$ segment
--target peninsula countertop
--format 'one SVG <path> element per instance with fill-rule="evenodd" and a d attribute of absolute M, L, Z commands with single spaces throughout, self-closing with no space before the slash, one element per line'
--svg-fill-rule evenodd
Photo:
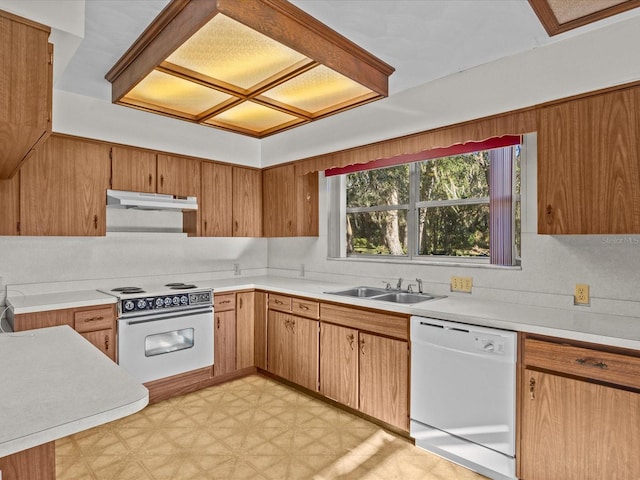
<path fill-rule="evenodd" d="M 148 391 L 143 385 L 100 352 L 68 325 L 21 332 L 0 334 L 0 384 L 2 388 L 2 404 L 0 412 L 0 458 L 133 414 L 148 404 Z"/>

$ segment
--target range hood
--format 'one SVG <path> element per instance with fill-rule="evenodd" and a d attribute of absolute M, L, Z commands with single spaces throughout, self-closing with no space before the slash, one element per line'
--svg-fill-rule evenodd
<path fill-rule="evenodd" d="M 125 208 L 145 210 L 198 210 L 197 201 L 196 197 L 185 197 L 165 194 L 147 193 L 115 190 L 107 189 L 107 206 L 118 208 Z"/>

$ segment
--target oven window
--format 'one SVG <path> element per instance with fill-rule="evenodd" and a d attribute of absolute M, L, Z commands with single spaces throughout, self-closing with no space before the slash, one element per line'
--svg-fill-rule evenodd
<path fill-rule="evenodd" d="M 158 334 L 150 335 L 145 338 L 145 356 L 150 357 L 187 349 L 194 347 L 194 328 L 187 328 Z"/>

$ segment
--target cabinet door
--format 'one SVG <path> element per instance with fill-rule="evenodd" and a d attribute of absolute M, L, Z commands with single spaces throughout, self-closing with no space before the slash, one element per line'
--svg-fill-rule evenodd
<path fill-rule="evenodd" d="M 201 163 L 202 175 L 202 192 L 199 201 L 199 207 L 201 211 L 202 232 L 202 236 L 232 237 L 232 231 L 233 213 L 232 196 L 233 194 L 232 167 L 228 165 L 223 165 L 205 161 Z"/>
<path fill-rule="evenodd" d="M 291 367 L 290 363 L 293 355 L 293 347 L 292 336 L 290 331 L 291 323 L 291 315 L 286 313 L 270 310 L 269 309 L 268 316 L 267 337 L 268 335 L 267 348 L 268 359 L 267 362 L 267 370 L 272 373 L 287 379 L 292 380 L 291 375 Z"/>
<path fill-rule="evenodd" d="M 640 233 L 640 163 L 637 158 L 640 153 L 640 90 L 636 88 L 622 90 L 567 102 L 539 109 L 538 121 L 538 232 L 545 234 L 629 234 Z"/>
<path fill-rule="evenodd" d="M 82 336 L 95 346 L 106 355 L 114 361 L 116 360 L 116 350 L 114 330 L 112 329 L 101 330 L 81 333 Z"/>
<path fill-rule="evenodd" d="M 48 40 L 50 28 L 0 10 L 0 64 L 3 68 L 0 72 L 0 179 L 8 179 L 13 177 L 33 147 L 45 139 L 51 130 L 52 62 L 52 50 Z"/>
<path fill-rule="evenodd" d="M 74 309 L 62 309 L 60 310 L 56 310 L 17 314 L 14 318 L 14 332 L 64 325 L 68 325 L 74 329 Z"/>
<path fill-rule="evenodd" d="M 267 294 L 264 292 L 254 292 L 254 362 L 257 367 L 263 369 L 267 369 L 267 301 Z"/>
<path fill-rule="evenodd" d="M 0 236 L 9 235 L 19 235 L 19 180 L 20 173 L 18 172 L 11 180 L 0 180 L 0 205 L 2 209 L 0 217 Z"/>
<path fill-rule="evenodd" d="M 214 376 L 221 375 L 232 372 L 236 370 L 236 327 L 235 310 L 219 312 L 214 313 Z"/>
<path fill-rule="evenodd" d="M 239 369 L 250 367 L 255 365 L 254 356 L 254 331 L 255 323 L 254 292 L 241 292 L 236 294 L 236 329 L 237 333 L 236 342 L 236 367 Z"/>
<path fill-rule="evenodd" d="M 404 430 L 408 430 L 408 343 L 403 341 L 390 339 L 371 334 L 359 333 L 359 351 L 360 357 L 359 366 L 360 388 L 359 402 L 361 411 Z"/>
<path fill-rule="evenodd" d="M 321 323 L 320 328 L 320 393 L 336 401 L 355 409 L 358 408 L 358 330 L 325 323 Z"/>
<path fill-rule="evenodd" d="M 636 454 L 640 449 L 640 434 L 637 421 L 640 417 L 640 394 L 536 371 L 525 369 L 522 405 L 522 429 L 520 445 L 520 477 L 524 480 L 577 480 L 628 479 L 637 478 L 640 467 L 640 457 Z"/>
<path fill-rule="evenodd" d="M 120 190 L 152 193 L 156 193 L 156 154 L 145 150 L 119 146 L 114 146 L 111 151 L 112 161 L 112 188 L 116 190 Z"/>
<path fill-rule="evenodd" d="M 233 228 L 232 235 L 238 237 L 260 237 L 262 234 L 262 179 L 260 170 L 237 167 L 233 167 L 232 171 L 233 181 L 233 205 L 232 209 L 233 215 Z"/>
<path fill-rule="evenodd" d="M 200 196 L 200 161 L 198 160 L 159 154 L 157 157 L 157 192 L 160 193 L 181 196 Z"/>
<path fill-rule="evenodd" d="M 291 373 L 290 379 L 297 384 L 314 391 L 318 392 L 318 328 L 319 322 L 305 318 L 295 316 L 291 316 L 291 323 L 290 332 L 293 337 L 293 355 L 289 360 Z"/>
<path fill-rule="evenodd" d="M 52 136 L 45 143 L 22 167 L 20 175 L 20 211 L 22 235 L 95 236 L 104 235 L 106 230 L 106 191 L 109 186 L 110 170 L 109 145 L 66 137 Z"/>

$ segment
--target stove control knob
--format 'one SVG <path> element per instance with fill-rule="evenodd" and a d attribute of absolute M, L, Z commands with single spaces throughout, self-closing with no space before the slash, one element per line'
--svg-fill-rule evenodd
<path fill-rule="evenodd" d="M 183 306 L 184 305 L 188 304 L 188 297 L 186 295 L 182 295 L 180 298 L 180 302 Z"/>
<path fill-rule="evenodd" d="M 137 309 L 141 310 L 145 309 L 146 305 L 146 301 L 143 299 L 139 299 L 137 302 L 136 307 L 137 305 Z"/>
<path fill-rule="evenodd" d="M 174 298 L 173 296 L 172 303 L 175 307 L 176 306 L 180 304 L 180 298 L 178 296 L 175 296 Z"/>
<path fill-rule="evenodd" d="M 171 297 L 165 297 L 164 300 L 164 304 L 165 306 L 169 306 L 171 305 L 172 301 Z"/>
<path fill-rule="evenodd" d="M 134 306 L 134 302 L 130 300 L 127 300 L 124 304 L 124 308 L 126 311 L 130 311 L 133 310 Z"/>
<path fill-rule="evenodd" d="M 158 307 L 158 308 L 163 306 L 163 299 L 159 297 L 155 299 L 155 306 Z"/>

